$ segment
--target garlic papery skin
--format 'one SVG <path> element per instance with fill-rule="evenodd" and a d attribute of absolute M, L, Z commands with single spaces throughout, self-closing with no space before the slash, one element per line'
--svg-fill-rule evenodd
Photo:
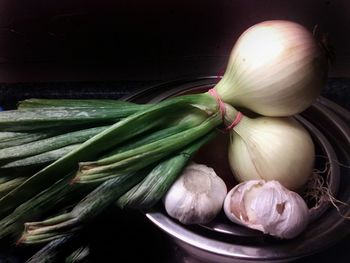
<path fill-rule="evenodd" d="M 237 107 L 243 107 L 265 116 L 290 116 L 301 112 L 311 105 L 319 95 L 322 88 L 325 84 L 327 72 L 327 62 L 326 57 L 311 33 L 302 26 L 293 22 L 280 20 L 260 22 L 246 30 L 238 39 L 231 52 L 227 68 L 221 81 L 216 85 L 216 89 L 223 101 Z"/>
<path fill-rule="evenodd" d="M 309 211 L 307 205 L 300 195 L 289 190 L 276 181 L 255 180 L 251 180 L 239 184 L 229 191 L 224 202 L 224 211 L 226 215 L 231 221 L 276 237 L 284 239 L 290 239 L 296 237 L 307 227 L 309 220 Z"/>
<path fill-rule="evenodd" d="M 289 189 L 295 191 L 300 190 L 306 183 L 312 174 L 315 157 L 315 149 L 313 141 L 308 131 L 297 121 L 291 117 L 267 117 L 249 118 L 245 115 L 230 133 L 230 142 L 228 148 L 228 156 L 230 167 L 236 179 L 240 182 L 254 179 L 277 180 L 284 186 Z"/>
<path fill-rule="evenodd" d="M 213 169 L 205 165 L 195 163 L 191 163 L 186 167 L 181 175 L 170 188 L 163 199 L 166 211 L 168 215 L 184 224 L 196 224 L 207 223 L 214 219 L 217 214 L 221 211 L 227 192 L 227 188 L 223 180 L 217 175 Z"/>

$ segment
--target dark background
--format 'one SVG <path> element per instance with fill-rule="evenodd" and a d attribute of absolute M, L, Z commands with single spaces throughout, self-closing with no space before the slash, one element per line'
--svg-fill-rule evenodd
<path fill-rule="evenodd" d="M 292 0 L 226 0 L 218 1 L 202 0 L 184 1 L 186 0 L 170 1 L 151 0 L 147 1 L 125 0 L 120 1 L 94 0 L 36 0 L 26 1 L 0 0 L 0 83 L 18 82 L 75 81 L 83 81 L 102 80 L 107 81 L 122 80 L 165 80 L 190 76 L 217 74 L 225 68 L 228 56 L 236 39 L 248 27 L 260 21 L 271 19 L 286 19 L 299 22 L 311 30 L 316 24 L 325 33 L 329 35 L 337 54 L 337 59 L 330 72 L 330 77 L 346 77 L 350 75 L 350 5 L 348 0 Z"/>

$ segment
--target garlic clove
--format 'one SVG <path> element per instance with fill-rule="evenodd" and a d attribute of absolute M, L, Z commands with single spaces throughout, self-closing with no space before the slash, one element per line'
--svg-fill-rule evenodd
<path fill-rule="evenodd" d="M 231 221 L 250 228 L 261 231 L 276 237 L 287 239 L 293 238 L 300 234 L 306 227 L 309 221 L 309 210 L 304 200 L 296 193 L 291 191 L 284 187 L 277 181 L 251 180 L 243 183 L 239 184 L 229 191 L 224 202 L 224 211 L 226 215 Z"/>
<path fill-rule="evenodd" d="M 166 194 L 163 200 L 167 213 L 172 217 L 184 224 L 197 224 L 210 222 L 220 211 L 227 193 L 226 185 L 220 177 L 216 175 L 215 171 L 209 167 L 201 164 L 191 163 L 185 169 L 181 175 L 170 188 Z"/>

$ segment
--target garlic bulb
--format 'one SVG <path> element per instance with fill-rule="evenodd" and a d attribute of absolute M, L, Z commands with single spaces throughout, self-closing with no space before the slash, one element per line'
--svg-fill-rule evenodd
<path fill-rule="evenodd" d="M 314 144 L 308 131 L 294 119 L 290 117 L 259 117 L 254 119 L 244 116 L 239 123 L 230 131 L 230 140 L 228 152 L 229 163 L 235 177 L 240 182 L 255 179 L 275 180 L 279 181 L 282 185 L 291 190 L 299 190 L 307 181 L 311 175 L 313 170 L 315 155 Z M 227 110 L 230 115 L 235 110 L 231 107 Z"/>
<path fill-rule="evenodd" d="M 246 30 L 240 37 L 232 50 L 226 71 L 221 81 L 216 85 L 216 89 L 223 101 L 232 105 L 246 108 L 265 116 L 289 116 L 301 112 L 311 105 L 318 96 L 326 81 L 327 67 L 327 62 L 324 54 L 310 32 L 300 25 L 294 22 L 277 20 L 259 23 Z"/>
<path fill-rule="evenodd" d="M 227 193 L 227 189 L 225 184 L 221 178 L 216 175 L 215 171 L 211 168 L 201 164 L 191 163 L 185 169 L 180 177 L 175 182 L 168 191 L 163 199 L 167 213 L 172 217 L 184 224 L 196 224 L 210 222 L 219 213 L 222 208 L 223 202 Z"/>
<path fill-rule="evenodd" d="M 224 202 L 224 211 L 227 217 L 232 221 L 250 228 L 258 230 L 276 237 L 287 239 L 293 238 L 300 234 L 306 227 L 309 221 L 309 213 L 308 208 L 304 200 L 296 193 L 289 190 L 282 186 L 278 181 L 251 180 L 237 185 L 227 195 Z"/>

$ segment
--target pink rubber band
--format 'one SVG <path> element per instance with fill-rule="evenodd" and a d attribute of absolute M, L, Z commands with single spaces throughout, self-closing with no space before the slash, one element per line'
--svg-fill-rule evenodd
<path fill-rule="evenodd" d="M 234 128 L 241 120 L 243 116 L 244 115 L 240 112 L 238 112 L 235 118 L 232 123 L 228 126 L 227 125 L 226 130 L 230 130 Z"/>
<path fill-rule="evenodd" d="M 225 104 L 220 97 L 215 88 L 211 88 L 213 89 L 208 90 L 208 93 L 215 98 L 218 104 L 220 112 L 221 113 L 223 122 L 224 122 L 225 117 L 226 113 L 226 109 Z M 234 128 L 241 120 L 243 116 L 244 115 L 240 112 L 238 112 L 235 118 L 231 124 L 224 129 L 226 130 L 230 130 Z"/>
<path fill-rule="evenodd" d="M 224 103 L 218 94 L 215 88 L 213 88 L 209 90 L 208 93 L 215 98 L 218 104 L 220 112 L 221 112 L 222 117 L 223 121 L 226 114 L 226 108 Z"/>

